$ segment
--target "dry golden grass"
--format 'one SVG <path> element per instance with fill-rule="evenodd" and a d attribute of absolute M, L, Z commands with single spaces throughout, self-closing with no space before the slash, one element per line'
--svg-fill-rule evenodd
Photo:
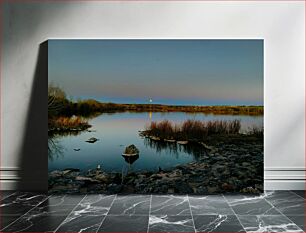
<path fill-rule="evenodd" d="M 146 127 L 145 135 L 154 136 L 164 139 L 189 140 L 202 140 L 206 137 L 210 135 L 219 135 L 234 134 L 238 134 L 241 128 L 241 124 L 239 120 L 227 121 L 207 121 L 209 122 L 194 120 L 187 120 L 180 124 L 174 124 L 167 120 L 159 122 L 151 122 L 151 124 Z"/>
<path fill-rule="evenodd" d="M 81 117 L 77 116 L 69 117 L 64 117 L 60 116 L 62 117 L 52 118 L 54 119 L 49 119 L 49 129 L 54 130 L 64 130 L 62 131 L 69 130 L 82 130 L 90 127 L 90 126 L 86 120 Z"/>

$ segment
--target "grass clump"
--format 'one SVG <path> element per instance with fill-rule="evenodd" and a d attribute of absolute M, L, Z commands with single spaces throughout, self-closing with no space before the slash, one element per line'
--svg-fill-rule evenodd
<path fill-rule="evenodd" d="M 92 126 L 86 121 L 86 120 L 81 117 L 77 116 L 69 117 L 65 117 L 61 116 L 53 119 L 50 119 L 48 123 L 49 123 L 49 131 L 60 131 L 79 130 L 83 130 L 88 128 Z"/>
<path fill-rule="evenodd" d="M 250 135 L 255 136 L 260 138 L 264 138 L 263 137 L 264 132 L 263 127 L 259 127 L 253 126 L 255 127 L 252 127 L 248 133 Z"/>
<path fill-rule="evenodd" d="M 208 122 L 196 120 L 187 120 L 180 124 L 174 124 L 167 120 L 159 122 L 151 122 L 146 128 L 144 132 L 144 136 L 153 136 L 157 137 L 161 139 L 189 140 L 202 140 L 211 135 L 220 135 L 235 134 L 239 134 L 240 128 L 241 128 L 241 124 L 239 120 L 227 121 L 208 121 Z"/>

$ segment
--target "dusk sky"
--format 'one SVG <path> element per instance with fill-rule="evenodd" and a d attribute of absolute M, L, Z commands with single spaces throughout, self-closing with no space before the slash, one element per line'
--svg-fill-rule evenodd
<path fill-rule="evenodd" d="M 263 40 L 49 40 L 48 63 L 49 81 L 61 87 L 73 100 L 92 98 L 104 102 L 129 103 L 147 103 L 151 97 L 154 103 L 184 105 L 263 105 Z"/>

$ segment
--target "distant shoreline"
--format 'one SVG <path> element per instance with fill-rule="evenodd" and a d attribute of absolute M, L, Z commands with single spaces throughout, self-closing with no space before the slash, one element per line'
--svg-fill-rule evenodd
<path fill-rule="evenodd" d="M 152 103 L 151 98 L 149 103 L 141 103 L 137 104 L 133 103 L 120 103 L 104 102 L 94 99 L 84 99 L 75 101 L 67 98 L 65 92 L 60 87 L 54 86 L 49 84 L 48 89 L 48 117 L 71 116 L 84 116 L 93 115 L 97 113 L 108 113 L 125 112 L 129 111 L 134 112 L 176 112 L 199 113 L 227 115 L 264 115 L 264 107 L 261 105 L 199 105 L 180 105 L 166 104 Z"/>
<path fill-rule="evenodd" d="M 222 115 L 255 115 L 259 116 L 264 114 L 264 106 L 246 105 L 235 106 L 225 105 L 206 106 L 184 105 L 177 105 L 155 104 L 151 103 L 143 104 L 132 104 L 134 103 L 126 104 L 106 102 L 100 102 L 94 99 L 80 100 L 76 101 L 68 100 L 65 96 L 65 94 L 61 94 L 61 96 L 55 96 L 49 95 L 49 99 L 51 104 L 48 106 L 49 112 L 49 116 L 85 116 L 92 115 L 97 113 L 101 113 L 132 112 L 177 112 L 196 113 L 200 113 Z"/>
<path fill-rule="evenodd" d="M 184 112 L 193 113 L 191 112 L 198 113 L 214 114 L 227 115 L 263 115 L 264 111 L 264 106 L 227 106 L 229 105 L 221 106 L 203 106 L 181 105 L 175 105 L 153 104 L 129 104 L 107 103 L 103 103 L 93 100 L 88 101 L 82 101 L 79 103 L 74 104 L 76 105 L 80 104 L 82 105 L 88 105 L 90 106 L 92 101 L 95 101 L 95 107 L 97 111 L 102 113 L 105 112 L 122 112 L 126 111 L 137 112 Z"/>

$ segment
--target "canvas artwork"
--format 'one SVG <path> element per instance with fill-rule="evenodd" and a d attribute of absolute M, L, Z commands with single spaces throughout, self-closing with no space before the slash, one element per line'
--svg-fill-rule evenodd
<path fill-rule="evenodd" d="M 106 40 L 59 40 L 48 40 L 48 184 L 50 193 L 99 193 L 184 194 L 244 193 L 259 193 L 263 191 L 263 68 L 263 40 Z"/>

